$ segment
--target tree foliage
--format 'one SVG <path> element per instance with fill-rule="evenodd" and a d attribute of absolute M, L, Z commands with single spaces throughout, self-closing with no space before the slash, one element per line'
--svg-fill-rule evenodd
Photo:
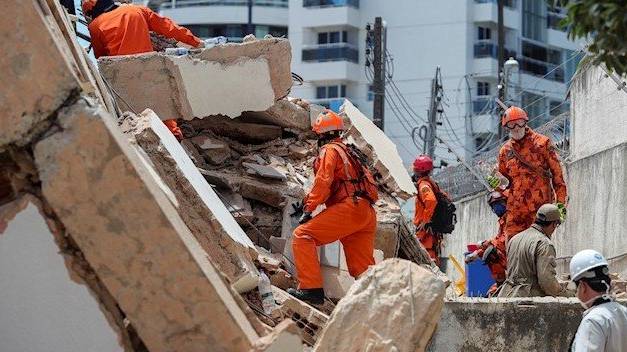
<path fill-rule="evenodd" d="M 627 0 L 556 0 L 560 5 L 566 8 L 567 16 L 562 23 L 567 27 L 569 39 L 585 38 L 589 41 L 588 49 L 595 64 L 605 64 L 607 68 L 621 75 L 627 75 Z"/>

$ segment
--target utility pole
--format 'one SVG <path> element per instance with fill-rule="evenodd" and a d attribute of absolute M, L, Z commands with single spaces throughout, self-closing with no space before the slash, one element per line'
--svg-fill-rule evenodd
<path fill-rule="evenodd" d="M 248 17 L 247 30 L 247 34 L 254 34 L 253 31 L 252 18 L 253 0 L 249 0 L 247 1 L 248 11 Z"/>
<path fill-rule="evenodd" d="M 498 99 L 504 102 L 504 74 L 503 70 L 505 53 L 504 52 L 505 39 L 504 18 L 504 4 L 505 0 L 497 0 L 497 4 L 498 10 L 497 9 L 498 32 L 498 52 L 497 50 L 498 59 L 497 57 L 498 63 L 497 70 L 499 82 L 498 89 Z M 504 133 L 503 132 L 502 127 L 499 121 L 497 121 L 498 135 L 500 141 Z"/>
<path fill-rule="evenodd" d="M 373 104 L 373 123 L 383 131 L 384 129 L 384 110 L 385 88 L 384 65 L 384 59 L 382 42 L 383 30 L 382 17 L 376 17 L 374 27 L 374 55 L 373 66 L 374 71 L 373 84 L 374 99 Z"/>
<path fill-rule="evenodd" d="M 429 110 L 427 132 L 427 148 L 426 152 L 433 160 L 435 157 L 435 143 L 437 136 L 436 132 L 437 128 L 437 115 L 440 110 L 440 99 L 441 101 L 440 92 L 441 87 L 440 78 L 440 68 L 439 65 L 436 69 L 436 73 L 434 78 L 432 79 L 431 90 L 430 106 Z"/>

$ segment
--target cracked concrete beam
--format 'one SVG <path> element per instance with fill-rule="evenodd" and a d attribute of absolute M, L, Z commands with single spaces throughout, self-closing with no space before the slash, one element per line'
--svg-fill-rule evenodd
<path fill-rule="evenodd" d="M 282 129 L 278 126 L 244 122 L 244 120 L 238 119 L 233 120 L 229 118 L 220 116 L 216 116 L 209 119 L 194 119 L 190 124 L 197 130 L 209 130 L 221 136 L 228 137 L 247 144 L 254 143 L 261 143 L 273 140 L 282 137 Z"/>
<path fill-rule="evenodd" d="M 3 7 L 3 16 L 11 20 L 0 21 L 0 41 L 6 44 L 6 48 L 0 58 L 0 112 L 3 130 L 0 134 L 0 147 L 12 143 L 27 144 L 32 134 L 39 133 L 37 126 L 64 103 L 72 93 L 80 87 L 78 70 L 61 31 L 56 23 L 52 12 L 45 1 L 23 0 Z"/>
<path fill-rule="evenodd" d="M 224 274 L 235 289 L 240 293 L 249 291 L 258 285 L 259 274 L 252 261 L 258 254 L 252 242 L 237 223 L 225 205 L 201 174 L 180 144 L 155 113 L 148 109 L 138 116 L 127 114 L 123 126 L 127 126 L 125 133 L 135 139 L 137 143 L 146 153 L 159 175 L 173 192 L 177 200 L 178 213 L 207 253 L 212 263 Z"/>
<path fill-rule="evenodd" d="M 416 193 L 416 189 L 407 170 L 404 166 L 395 144 L 369 119 L 362 113 L 349 101 L 346 99 L 341 108 L 341 114 L 350 120 L 350 126 L 345 135 L 346 141 L 355 145 L 366 154 L 377 173 L 379 183 L 389 192 L 393 195 L 406 200 Z"/>
<path fill-rule="evenodd" d="M 78 246 L 100 279 L 125 313 L 150 351 L 206 351 L 209 346 L 216 351 L 249 350 L 258 335 L 240 307 L 234 293 L 224 282 L 220 274 L 210 262 L 201 247 L 177 213 L 156 175 L 139 157 L 122 134 L 113 118 L 85 98 L 81 98 L 77 103 L 60 111 L 57 118 L 59 127 L 34 145 L 35 163 L 40 174 L 42 193 Z"/>
<path fill-rule="evenodd" d="M 264 111 L 270 108 L 276 101 L 286 96 L 292 84 L 290 65 L 291 57 L 291 49 L 287 39 L 265 39 L 242 44 L 226 44 L 203 50 L 196 54 L 181 56 L 172 56 L 159 53 L 99 58 L 99 67 L 104 76 L 121 97 L 132 106 L 135 111 L 142 111 L 146 108 L 150 108 L 163 119 L 180 118 L 190 120 L 195 117 L 201 118 L 209 116 L 222 115 L 234 118 L 241 115 L 243 111 Z M 246 99 L 233 99 L 238 96 Z M 126 103 L 119 101 L 121 107 Z M 145 89 L 148 84 L 151 89 Z"/>

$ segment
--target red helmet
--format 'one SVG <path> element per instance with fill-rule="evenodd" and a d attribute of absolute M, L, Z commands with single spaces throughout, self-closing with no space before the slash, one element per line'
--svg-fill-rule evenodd
<path fill-rule="evenodd" d="M 91 12 L 94 8 L 96 4 L 97 0 L 82 0 L 81 4 L 82 10 L 84 15 L 91 15 Z"/>
<path fill-rule="evenodd" d="M 511 106 L 513 107 L 510 107 L 505 111 L 501 121 L 502 125 L 503 126 L 504 126 L 509 122 L 517 120 L 522 120 L 520 119 L 527 121 L 529 120 L 527 113 L 521 108 L 516 106 Z"/>
<path fill-rule="evenodd" d="M 344 123 L 342 118 L 334 112 L 329 110 L 325 110 L 325 111 L 319 114 L 312 128 L 316 134 L 322 134 L 327 132 L 344 130 Z"/>
<path fill-rule="evenodd" d="M 420 155 L 414 160 L 413 165 L 413 170 L 416 172 L 425 172 L 433 170 L 433 161 L 429 156 L 425 155 Z"/>

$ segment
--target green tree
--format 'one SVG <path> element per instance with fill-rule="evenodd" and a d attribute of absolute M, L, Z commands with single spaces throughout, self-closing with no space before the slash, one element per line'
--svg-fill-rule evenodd
<path fill-rule="evenodd" d="M 593 64 L 605 64 L 607 68 L 614 71 L 620 75 L 627 75 L 627 0 L 556 0 L 557 3 L 566 8 L 567 16 L 562 23 L 567 28 L 569 39 L 585 38 L 589 41 L 588 49 L 592 56 Z"/>

